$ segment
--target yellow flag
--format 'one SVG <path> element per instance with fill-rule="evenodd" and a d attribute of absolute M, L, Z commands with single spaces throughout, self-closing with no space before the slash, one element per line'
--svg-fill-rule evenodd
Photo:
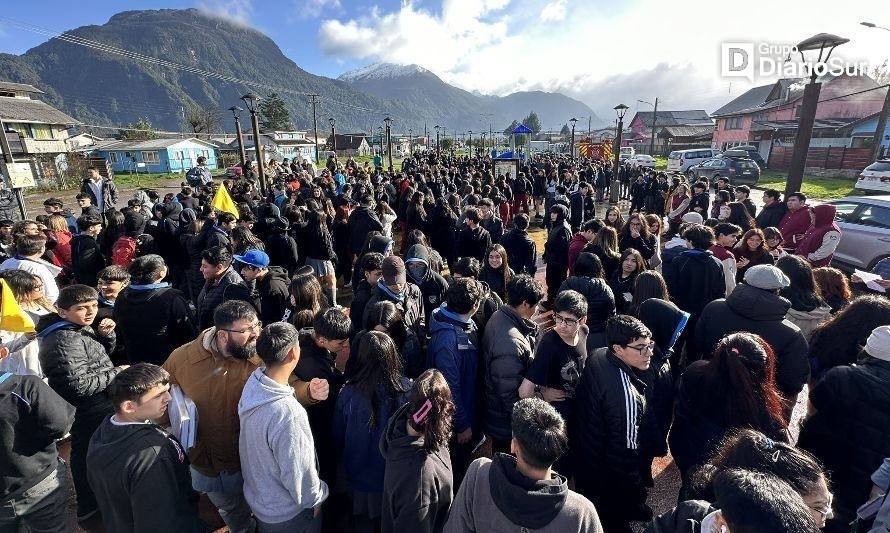
<path fill-rule="evenodd" d="M 211 202 L 211 206 L 219 211 L 231 213 L 237 218 L 239 218 L 239 213 L 236 205 L 229 194 L 224 184 L 220 184 Z"/>
<path fill-rule="evenodd" d="M 0 279 L 0 329 L 12 332 L 35 333 L 35 324 L 29 315 L 22 310 L 5 280 Z"/>

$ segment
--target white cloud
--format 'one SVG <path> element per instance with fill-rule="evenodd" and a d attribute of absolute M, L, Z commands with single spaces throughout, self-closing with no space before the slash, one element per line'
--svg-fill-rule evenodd
<path fill-rule="evenodd" d="M 253 11 L 253 0 L 199 0 L 196 5 L 201 11 L 208 15 L 244 25 L 250 26 L 250 17 Z"/>
<path fill-rule="evenodd" d="M 342 13 L 342 5 L 340 0 L 296 0 L 293 4 L 293 9 L 292 14 L 287 18 L 291 22 L 297 20 L 313 19 L 318 17 L 323 14 L 338 13 Z"/>
<path fill-rule="evenodd" d="M 731 26 L 720 21 L 723 15 L 710 0 L 689 0 L 682 3 L 647 0 L 608 5 L 584 0 L 440 0 L 438 5 L 404 0 L 399 8 L 388 12 L 374 7 L 368 14 L 344 19 L 332 18 L 321 23 L 317 39 L 322 52 L 335 58 L 421 65 L 436 73 L 445 81 L 471 91 L 502 95 L 520 90 L 558 91 L 583 100 L 607 120 L 619 100 L 634 108 L 637 99 L 650 100 L 659 95 L 666 108 L 702 108 L 711 111 L 752 86 L 745 78 L 720 78 L 720 42 L 747 42 L 793 43 L 820 32 L 834 33 L 852 39 L 835 53 L 847 58 L 864 59 L 878 64 L 888 55 L 889 33 L 862 27 L 858 22 L 881 10 L 884 0 L 863 0 L 839 12 L 835 1 L 812 0 L 805 11 L 793 3 L 753 0 L 743 9 L 733 10 Z M 755 79 L 755 85 L 770 83 L 774 78 Z"/>
<path fill-rule="evenodd" d="M 540 14 L 541 21 L 546 22 L 555 22 L 565 20 L 566 14 L 567 0 L 556 0 L 545 5 Z"/>

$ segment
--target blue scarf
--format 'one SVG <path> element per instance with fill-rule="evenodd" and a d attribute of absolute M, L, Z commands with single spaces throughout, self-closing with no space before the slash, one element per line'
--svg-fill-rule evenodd
<path fill-rule="evenodd" d="M 377 283 L 378 288 L 391 297 L 399 302 L 404 302 L 405 292 L 404 290 L 401 294 L 398 294 L 389 289 L 383 282 L 381 277 Z"/>
<path fill-rule="evenodd" d="M 169 287 L 169 282 L 159 282 L 159 283 L 139 285 L 140 284 L 132 284 L 127 287 L 136 291 L 147 291 L 152 290 Z"/>

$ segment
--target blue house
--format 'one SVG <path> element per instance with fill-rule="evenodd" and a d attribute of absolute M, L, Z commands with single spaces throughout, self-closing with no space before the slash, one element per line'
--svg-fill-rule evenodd
<path fill-rule="evenodd" d="M 872 147 L 873 138 L 878 122 L 879 114 L 875 114 L 854 123 L 850 133 L 851 141 L 850 148 Z M 890 120 L 888 120 L 883 133 L 880 138 L 881 150 L 882 157 L 890 157 Z"/>
<path fill-rule="evenodd" d="M 193 138 L 184 139 L 170 138 L 162 138 L 150 140 L 111 140 L 98 143 L 92 152 L 110 162 L 113 172 L 173 173 L 187 170 L 197 165 L 197 158 L 201 156 L 205 157 L 207 167 L 211 169 L 217 168 L 216 154 L 214 145 L 205 141 Z"/>

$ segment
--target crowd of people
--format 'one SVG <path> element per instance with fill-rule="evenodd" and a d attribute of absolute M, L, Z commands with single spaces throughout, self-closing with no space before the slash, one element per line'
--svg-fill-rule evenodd
<path fill-rule="evenodd" d="M 231 532 L 439 531 L 670 532 L 833 532 L 890 528 L 890 348 L 890 300 L 851 285 L 830 259 L 842 235 L 830 204 L 810 206 L 804 194 L 766 190 L 759 209 L 750 189 L 721 178 L 712 184 L 625 165 L 614 175 L 606 163 L 552 154 L 535 155 L 514 175 L 493 175 L 491 159 L 417 152 L 390 170 L 331 157 L 320 170 L 311 161 L 270 161 L 268 192 L 257 180 L 256 163 L 246 162 L 240 175 L 214 178 L 201 161 L 177 194 L 139 191 L 122 207 L 113 181 L 90 168 L 74 212 L 52 197 L 34 220 L 0 220 L 0 279 L 36 331 L 0 331 L 0 531 L 67 531 L 68 468 L 58 457 L 58 441 L 68 440 L 78 521 L 100 515 L 107 531 L 205 531 L 196 503 L 203 493 Z M 657 517 L 647 503 L 654 459 L 670 454 L 682 474 L 676 508 Z M 220 212 L 211 206 L 217 187 L 225 187 L 238 209 Z M 191 437 L 178 422 L 183 412 L 194 414 Z M 791 413 L 805 402 L 808 413 L 798 428 Z M 547 233 L 540 253 L 532 233 L 537 226 Z M 874 271 L 890 275 L 890 263 L 881 262 Z"/>

